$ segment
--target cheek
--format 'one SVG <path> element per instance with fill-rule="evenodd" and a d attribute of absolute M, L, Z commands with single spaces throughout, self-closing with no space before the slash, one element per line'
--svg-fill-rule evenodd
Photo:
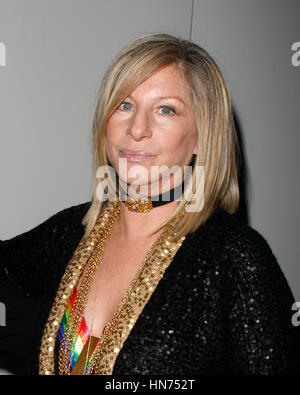
<path fill-rule="evenodd" d="M 107 154 L 111 153 L 112 141 L 112 137 L 111 132 L 110 134 L 107 128 L 105 142 L 105 146 Z"/>
<path fill-rule="evenodd" d="M 169 158 L 178 159 L 182 158 L 186 158 L 186 156 L 190 154 L 190 150 L 192 152 L 196 141 L 195 134 L 190 132 L 190 131 L 185 129 L 177 133 L 171 133 L 164 136 L 161 146 L 163 146 L 166 154 Z"/>
<path fill-rule="evenodd" d="M 118 130 L 113 120 L 109 120 L 107 124 L 106 133 L 106 137 L 105 141 L 106 147 L 106 152 L 111 155 L 113 154 L 113 149 L 118 140 Z"/>
<path fill-rule="evenodd" d="M 110 118 L 107 124 L 106 131 L 106 140 L 108 141 L 112 141 L 114 138 L 114 133 L 115 135 L 114 131 L 116 130 L 114 123 Z"/>

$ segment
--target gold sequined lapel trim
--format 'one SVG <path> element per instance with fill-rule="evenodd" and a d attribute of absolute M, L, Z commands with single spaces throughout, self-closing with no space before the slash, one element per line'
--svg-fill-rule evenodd
<path fill-rule="evenodd" d="M 112 375 L 115 362 L 124 344 L 142 311 L 154 292 L 159 282 L 163 277 L 165 271 L 171 263 L 176 253 L 182 244 L 184 237 L 176 242 L 171 241 L 170 233 L 172 232 L 172 229 L 166 228 L 154 243 L 144 260 L 140 270 L 137 274 L 134 281 L 125 296 L 125 303 L 118 316 L 117 323 L 113 329 L 98 353 L 99 363 L 96 372 L 97 374 Z"/>
<path fill-rule="evenodd" d="M 55 342 L 60 324 L 68 304 L 70 298 L 85 266 L 93 251 L 97 241 L 101 236 L 109 219 L 113 212 L 118 202 L 109 202 L 104 208 L 88 238 L 85 240 L 82 238 L 71 259 L 62 278 L 61 282 L 44 331 L 41 346 L 39 360 L 39 374 L 44 375 L 51 375 L 55 374 L 54 361 L 54 354 Z"/>
<path fill-rule="evenodd" d="M 162 278 L 167 268 L 171 263 L 177 251 L 180 247 L 185 237 L 175 242 L 171 241 L 172 227 L 168 225 L 153 244 L 146 256 L 135 278 L 121 302 L 118 309 L 117 321 L 115 325 L 108 335 L 103 338 L 96 350 L 94 356 L 99 362 L 96 369 L 96 374 L 112 374 L 114 365 L 118 355 L 142 311 Z M 81 240 L 70 261 L 61 282 L 45 328 L 41 345 L 39 365 L 39 374 L 44 375 L 55 374 L 54 361 L 54 354 L 55 342 L 60 324 L 68 304 L 70 298 L 83 270 L 91 255 L 97 242 L 101 237 L 106 225 L 118 202 L 109 202 L 105 207 L 88 238 L 84 240 Z"/>

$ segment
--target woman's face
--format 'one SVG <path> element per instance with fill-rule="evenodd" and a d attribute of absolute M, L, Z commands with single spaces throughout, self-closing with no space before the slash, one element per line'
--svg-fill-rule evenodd
<path fill-rule="evenodd" d="M 189 91 L 189 87 L 181 71 L 172 64 L 158 71 L 137 87 L 111 116 L 107 125 L 106 150 L 108 158 L 123 182 L 139 184 L 144 188 L 153 187 L 163 176 L 167 175 L 168 170 L 177 165 L 181 169 L 182 175 L 179 183 L 171 173 L 170 187 L 177 185 L 183 180 L 183 169 L 190 164 L 193 153 L 197 153 L 197 141 L 196 126 L 192 108 L 192 101 Z M 133 170 L 136 165 L 140 166 L 138 173 L 134 175 Z M 152 195 L 157 194 L 152 189 Z M 127 159 L 127 166 L 123 165 Z M 169 190 L 163 186 L 163 190 Z M 160 168 L 165 170 L 159 172 Z"/>

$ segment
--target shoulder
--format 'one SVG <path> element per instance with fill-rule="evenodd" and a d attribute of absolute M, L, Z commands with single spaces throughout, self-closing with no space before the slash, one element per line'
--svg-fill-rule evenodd
<path fill-rule="evenodd" d="M 0 253 L 1 257 L 0 268 L 0 279 L 7 281 L 7 278 L 14 281 L 27 292 L 41 294 L 43 285 L 46 275 L 59 275 L 64 268 L 78 244 L 84 233 L 84 227 L 82 224 L 82 220 L 89 207 L 90 203 L 88 202 L 66 208 L 50 216 L 38 225 L 32 229 L 0 243 Z"/>
<path fill-rule="evenodd" d="M 87 202 L 76 205 L 71 206 L 57 212 L 47 217 L 39 224 L 35 227 L 23 233 L 18 235 L 10 240 L 16 240 L 20 238 L 24 238 L 39 234 L 42 236 L 56 233 L 62 231 L 76 231 L 80 232 L 81 227 L 83 227 L 81 223 L 84 216 L 90 206 L 91 202 Z"/>
<path fill-rule="evenodd" d="M 219 209 L 212 215 L 206 223 L 190 236 L 190 242 L 193 246 L 194 255 L 198 255 L 198 262 L 202 263 L 202 257 L 204 257 L 209 266 L 218 266 L 230 288 L 234 288 L 244 295 L 255 294 L 265 295 L 265 302 L 268 306 L 271 301 L 278 303 L 282 303 L 290 309 L 294 299 L 293 295 L 287 280 L 268 242 L 259 232 L 242 221 L 238 219 L 236 215 L 232 215 L 223 210 Z"/>
<path fill-rule="evenodd" d="M 49 217 L 44 223 L 46 223 L 59 226 L 60 225 L 68 227 L 69 226 L 80 226 L 83 218 L 84 216 L 87 212 L 90 207 L 91 203 L 92 202 L 86 202 L 80 204 L 71 206 L 64 209 Z"/>
<path fill-rule="evenodd" d="M 223 308 L 224 317 L 227 317 L 230 351 L 238 358 L 240 366 L 245 366 L 245 370 L 257 374 L 272 374 L 280 372 L 299 371 L 299 355 L 294 355 L 299 336 L 291 325 L 291 309 L 294 302 L 294 297 L 284 274 L 266 239 L 256 230 L 232 215 L 222 210 L 217 210 L 208 221 L 185 239 L 186 247 L 184 255 L 188 256 L 186 261 L 197 279 L 201 282 L 201 276 L 205 277 L 205 283 L 210 285 L 206 292 L 210 292 L 215 303 L 218 297 Z"/>
<path fill-rule="evenodd" d="M 52 215 L 48 217 L 48 221 L 57 221 L 55 220 L 63 221 L 67 221 L 71 219 L 78 220 L 82 219 L 84 215 L 85 215 L 91 204 L 91 202 L 86 202 L 77 205 L 73 205 L 59 211 Z"/>
<path fill-rule="evenodd" d="M 43 252 L 58 249 L 59 246 L 63 246 L 67 250 L 69 245 L 71 250 L 84 234 L 84 227 L 82 224 L 82 219 L 90 206 L 90 202 L 86 202 L 78 205 L 74 205 L 59 211 L 55 214 L 51 215 L 35 227 L 10 239 L 1 241 L 0 248 L 2 257 L 7 257 L 12 255 L 16 261 L 18 255 L 22 256 L 23 252 L 32 256 L 34 250 L 36 255 L 39 251 Z"/>
<path fill-rule="evenodd" d="M 223 271 L 231 280 L 241 284 L 251 284 L 258 287 L 263 286 L 268 283 L 272 287 L 276 285 L 281 289 L 288 289 L 287 282 L 279 264 L 268 242 L 259 232 L 242 221 L 238 219 L 236 215 L 232 215 L 223 210 L 219 209 L 207 220 L 207 222 L 186 238 L 186 250 L 192 251 L 192 258 L 197 257 L 197 261 L 200 262 L 204 259 L 207 265 L 217 265 L 223 267 Z"/>
<path fill-rule="evenodd" d="M 273 255 L 270 247 L 267 241 L 258 231 L 239 219 L 235 214 L 230 214 L 224 210 L 220 209 L 217 209 L 206 222 L 195 231 L 187 236 L 188 242 L 199 246 L 204 246 L 212 251 L 212 253 L 228 255 L 232 257 L 243 257 L 247 255 L 263 255 L 261 254 Z"/>

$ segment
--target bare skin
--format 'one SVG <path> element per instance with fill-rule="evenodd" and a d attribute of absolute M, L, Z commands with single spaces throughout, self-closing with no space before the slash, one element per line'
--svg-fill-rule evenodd
<path fill-rule="evenodd" d="M 147 253 L 161 232 L 160 231 L 154 235 L 150 235 L 150 230 L 162 222 L 162 218 L 167 218 L 176 207 L 177 202 L 172 202 L 168 204 L 152 210 L 151 216 L 147 213 L 135 213 L 129 212 L 122 202 L 121 204 L 119 221 L 115 224 L 105 247 L 104 252 L 103 259 L 97 270 L 94 281 L 91 287 L 85 312 L 85 319 L 91 335 L 99 338 L 104 328 L 113 315 L 134 278 L 140 267 Z M 136 216 L 135 222 L 128 218 Z M 142 229 L 143 231 L 136 232 L 134 229 Z M 82 277 L 79 282 L 79 287 L 82 281 Z M 131 232 L 128 230 L 131 226 Z"/>

